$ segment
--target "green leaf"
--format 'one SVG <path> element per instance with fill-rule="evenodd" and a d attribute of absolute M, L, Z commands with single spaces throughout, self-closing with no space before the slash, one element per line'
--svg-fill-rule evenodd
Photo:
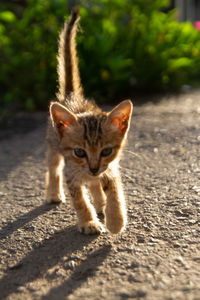
<path fill-rule="evenodd" d="M 175 59 L 171 59 L 170 58 L 169 63 L 170 68 L 177 69 L 188 67 L 191 67 L 193 64 L 193 60 L 190 58 L 186 57 L 182 57 L 180 58 Z"/>
<path fill-rule="evenodd" d="M 0 13 L 0 20 L 10 23 L 14 22 L 16 19 L 15 15 L 10 11 L 4 11 Z"/>

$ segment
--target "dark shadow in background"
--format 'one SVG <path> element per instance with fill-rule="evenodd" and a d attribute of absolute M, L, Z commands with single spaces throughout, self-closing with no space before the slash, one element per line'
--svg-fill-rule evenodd
<path fill-rule="evenodd" d="M 0 121 L 0 180 L 6 180 L 12 170 L 25 161 L 27 156 L 31 155 L 37 159 L 44 159 L 44 151 L 40 152 L 41 146 L 45 147 L 44 146 L 45 140 L 45 130 L 47 122 L 47 113 L 40 112 L 31 114 L 23 113 L 11 118 L 4 122 Z M 33 131 L 37 130 L 37 134 L 32 138 L 30 135 Z"/>
<path fill-rule="evenodd" d="M 47 117 L 47 113 L 43 112 L 31 113 L 26 113 L 21 113 L 13 114 L 4 120 L 0 120 L 0 141 L 11 138 L 15 135 L 23 135 L 28 133 L 36 129 L 41 126 L 46 124 Z"/>

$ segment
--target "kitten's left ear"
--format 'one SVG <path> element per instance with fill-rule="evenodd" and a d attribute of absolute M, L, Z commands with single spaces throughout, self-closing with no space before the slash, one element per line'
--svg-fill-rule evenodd
<path fill-rule="evenodd" d="M 129 127 L 132 111 L 132 107 L 133 107 L 132 103 L 130 100 L 126 100 L 124 101 L 123 101 L 118 105 L 109 113 L 108 118 L 111 122 L 111 123 L 115 125 L 123 136 Z"/>

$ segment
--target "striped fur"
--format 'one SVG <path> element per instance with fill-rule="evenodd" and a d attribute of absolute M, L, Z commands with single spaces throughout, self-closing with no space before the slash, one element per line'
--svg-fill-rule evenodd
<path fill-rule="evenodd" d="M 84 129 L 84 138 L 87 142 L 89 145 L 93 145 L 98 144 L 98 141 L 101 140 L 102 136 L 102 127 L 106 120 L 106 116 L 103 114 L 97 115 L 99 116 L 92 115 L 80 118 L 79 119 L 79 123 L 83 125 Z"/>
<path fill-rule="evenodd" d="M 108 230 L 113 233 L 121 232 L 125 228 L 126 220 L 125 200 L 119 172 L 118 164 L 121 152 L 125 142 L 130 124 L 132 109 L 132 105 L 129 100 L 123 101 L 110 112 L 103 112 L 95 103 L 84 98 L 78 70 L 78 60 L 76 54 L 76 45 L 75 40 L 79 18 L 78 10 L 76 8 L 72 13 L 69 23 L 65 24 L 60 36 L 59 44 L 58 65 L 59 92 L 57 93 L 58 102 L 52 102 L 50 106 L 50 117 L 47 132 L 47 164 L 48 168 L 47 177 L 47 198 L 49 202 L 54 203 L 65 202 L 64 192 L 62 182 L 64 173 L 69 193 L 78 218 L 78 226 L 80 231 L 86 234 L 94 234 L 104 231 L 104 227 L 97 217 L 98 212 L 105 212 L 105 223 Z M 92 196 L 93 205 L 89 202 Z M 87 184 L 87 191 L 84 184 Z"/>
<path fill-rule="evenodd" d="M 77 26 L 80 18 L 79 13 L 77 8 L 75 8 L 72 13 L 69 23 L 65 23 L 65 24 L 60 34 L 58 52 L 57 61 L 58 59 L 58 76 L 59 90 L 57 96 L 60 102 L 62 102 L 67 98 L 65 97 L 69 96 L 73 91 L 76 96 L 82 96 L 82 88 L 80 80 L 78 65 L 78 60 L 76 52 L 76 44 L 75 37 L 76 39 Z"/>

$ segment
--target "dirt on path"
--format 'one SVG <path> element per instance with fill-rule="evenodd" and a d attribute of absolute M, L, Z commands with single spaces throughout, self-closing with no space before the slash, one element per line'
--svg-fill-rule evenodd
<path fill-rule="evenodd" d="M 45 165 L 45 126 L 46 118 L 44 113 L 38 113 L 13 119 L 10 127 L 0 129 L 0 191 L 1 207 L 0 230 L 0 299 L 59 299 L 88 299 L 111 299 L 116 300 L 123 299 L 200 300 L 200 229 L 199 225 L 200 213 L 200 90 L 187 94 L 162 100 L 157 104 L 148 103 L 140 107 L 135 107 L 128 143 L 121 162 L 125 193 L 127 201 L 128 223 L 126 230 L 120 235 L 103 234 L 98 236 L 84 236 L 76 230 L 76 216 L 69 202 L 58 206 L 46 204 L 44 191 Z"/>

